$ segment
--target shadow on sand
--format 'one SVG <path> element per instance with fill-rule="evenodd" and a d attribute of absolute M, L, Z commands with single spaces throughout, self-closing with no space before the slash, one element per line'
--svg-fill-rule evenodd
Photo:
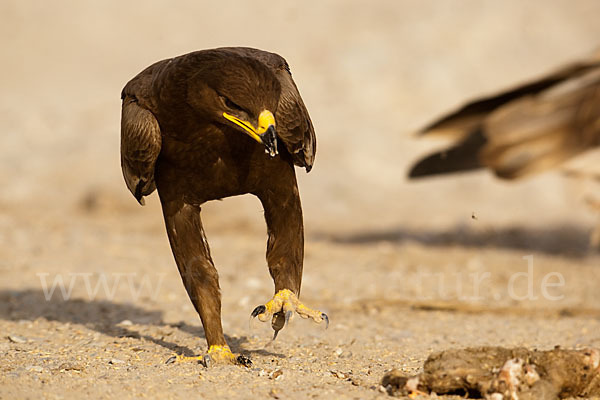
<path fill-rule="evenodd" d="M 158 338 L 131 330 L 119 323 L 124 320 L 129 320 L 136 324 L 174 327 L 193 335 L 201 339 L 205 338 L 204 332 L 201 327 L 190 325 L 182 321 L 174 324 L 166 324 L 163 320 L 163 312 L 159 310 L 147 310 L 132 304 L 114 302 L 106 300 L 92 300 L 74 299 L 64 300 L 56 295 L 47 301 L 42 290 L 0 290 L 0 319 L 12 321 L 27 320 L 34 320 L 38 318 L 43 318 L 49 321 L 57 321 L 63 323 L 80 324 L 98 332 L 114 337 L 130 337 L 149 341 L 168 349 L 178 354 L 192 356 L 197 354 L 187 347 Z M 251 350 L 241 348 L 248 340 L 246 336 L 232 337 L 226 335 L 226 340 L 234 352 L 266 355 L 280 358 L 284 356 L 263 349 Z"/>
<path fill-rule="evenodd" d="M 340 235 L 323 232 L 315 234 L 314 238 L 318 240 L 326 240 L 341 244 L 352 244 L 367 245 L 379 242 L 387 242 L 400 243 L 413 241 L 428 246 L 459 246 L 469 248 L 501 248 L 566 256 L 576 258 L 581 258 L 595 253 L 595 249 L 590 246 L 590 230 L 577 226 L 571 226 L 567 225 L 544 228 L 511 227 L 500 229 L 477 230 L 466 227 L 457 227 L 447 231 L 431 230 L 413 230 L 400 227 L 387 230 L 373 231 L 365 231 Z"/>

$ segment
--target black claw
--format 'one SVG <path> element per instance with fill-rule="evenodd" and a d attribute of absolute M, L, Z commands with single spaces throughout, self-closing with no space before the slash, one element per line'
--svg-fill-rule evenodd
<path fill-rule="evenodd" d="M 250 358 L 246 356 L 242 355 L 240 355 L 236 358 L 236 362 L 240 365 L 245 366 L 243 367 L 249 368 L 252 366 L 252 362 Z"/>
<path fill-rule="evenodd" d="M 327 315 L 328 314 L 322 313 L 321 312 L 321 317 L 324 321 L 325 319 L 326 325 L 325 329 L 327 329 L 329 325 L 329 319 Z"/>
<path fill-rule="evenodd" d="M 274 333 L 274 337 L 273 335 L 272 341 L 275 341 L 276 337 L 277 338 L 279 330 L 275 330 Z"/>
<path fill-rule="evenodd" d="M 266 310 L 266 309 L 265 305 L 259 305 L 252 311 L 251 316 L 252 318 L 256 317 L 261 314 L 263 314 Z"/>
<path fill-rule="evenodd" d="M 272 322 L 271 320 L 272 329 L 276 331 L 276 332 L 282 330 L 285 325 L 286 321 L 286 317 L 282 311 L 280 311 L 273 315 Z"/>
<path fill-rule="evenodd" d="M 177 358 L 176 356 L 171 356 L 170 358 L 166 360 L 165 364 L 171 364 L 175 362 Z"/>
<path fill-rule="evenodd" d="M 212 360 L 210 356 L 210 355 L 207 354 L 203 356 L 202 362 L 204 366 L 204 367 L 209 368 L 211 366 Z"/>

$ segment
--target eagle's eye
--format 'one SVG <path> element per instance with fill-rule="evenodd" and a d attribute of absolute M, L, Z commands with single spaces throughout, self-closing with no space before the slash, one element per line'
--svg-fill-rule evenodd
<path fill-rule="evenodd" d="M 224 96 L 222 96 L 225 106 L 231 110 L 241 112 L 245 112 L 245 110 L 240 106 L 235 103 L 228 98 Z"/>

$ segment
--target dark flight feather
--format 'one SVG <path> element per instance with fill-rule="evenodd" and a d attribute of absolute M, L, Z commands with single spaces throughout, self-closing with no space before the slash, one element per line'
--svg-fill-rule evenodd
<path fill-rule="evenodd" d="M 514 179 L 554 167 L 574 156 L 600 144 L 600 53 L 588 59 L 574 63 L 533 81 L 504 92 L 468 103 L 457 111 L 443 117 L 424 128 L 421 134 L 447 136 L 457 143 L 448 149 L 430 155 L 417 162 L 410 170 L 409 178 L 417 178 L 440 174 L 467 171 L 479 168 L 490 168 L 499 178 Z"/>
<path fill-rule="evenodd" d="M 128 188 L 141 205 L 145 205 L 143 196 L 147 196 L 155 190 L 154 173 L 155 163 L 160 152 L 162 139 L 159 125 L 152 113 L 139 105 L 135 99 L 126 95 L 123 100 L 121 124 L 121 164 L 125 181 Z"/>

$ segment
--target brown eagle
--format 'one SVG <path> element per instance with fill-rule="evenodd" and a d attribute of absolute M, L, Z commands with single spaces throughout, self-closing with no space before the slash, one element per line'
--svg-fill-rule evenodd
<path fill-rule="evenodd" d="M 499 178 L 514 179 L 554 167 L 587 150 L 600 145 L 600 51 L 586 59 L 580 60 L 534 80 L 506 91 L 468 103 L 459 109 L 435 121 L 422 130 L 421 134 L 445 136 L 455 143 L 449 148 L 432 154 L 420 160 L 410 169 L 409 178 L 416 178 L 486 168 L 490 168 Z"/>
<path fill-rule="evenodd" d="M 317 322 L 328 321 L 327 315 L 304 306 L 299 300 L 303 265 L 304 241 L 303 218 L 294 165 L 310 170 L 315 158 L 316 140 L 312 122 L 291 75 L 287 62 L 279 55 L 255 49 L 238 47 L 204 50 L 157 62 L 144 70 L 127 83 L 122 92 L 121 147 L 121 165 L 127 187 L 142 206 L 145 197 L 157 189 L 162 207 L 167 233 L 175 260 L 189 296 L 202 321 L 209 351 L 202 359 L 207 363 L 211 360 L 247 363 L 247 358 L 234 356 L 225 340 L 221 323 L 221 305 L 218 275 L 212 260 L 200 217 L 201 205 L 207 201 L 249 193 L 258 197 L 262 203 L 268 229 L 267 262 L 275 287 L 275 294 L 272 300 L 254 309 L 252 316 L 264 321 L 270 319 L 276 336 L 293 312 Z"/>

